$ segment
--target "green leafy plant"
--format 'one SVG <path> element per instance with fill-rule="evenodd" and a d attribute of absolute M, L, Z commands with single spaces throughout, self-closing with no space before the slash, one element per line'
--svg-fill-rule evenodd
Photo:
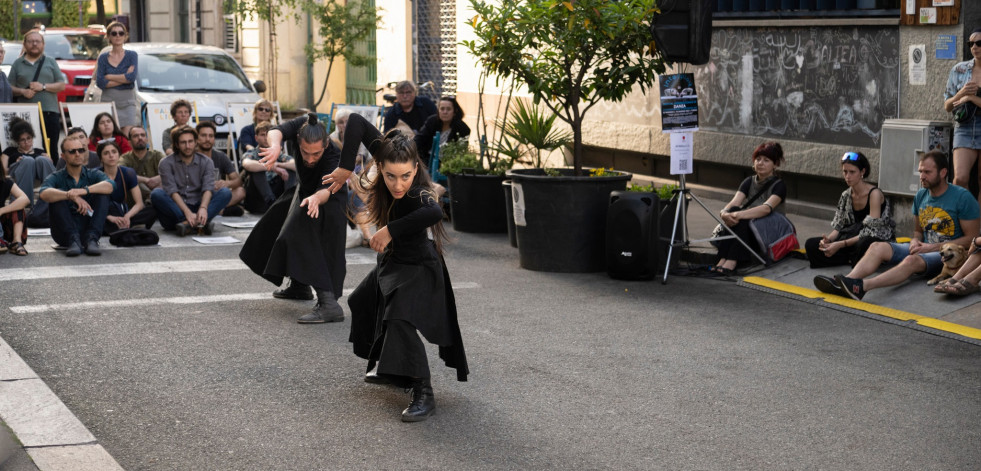
<path fill-rule="evenodd" d="M 639 192 L 652 193 L 655 191 L 653 184 L 643 185 L 631 184 L 628 186 L 627 191 L 635 192 Z"/>
<path fill-rule="evenodd" d="M 657 188 L 658 199 L 663 200 L 670 200 L 674 195 L 675 190 L 677 190 L 678 186 L 673 184 L 667 184 Z"/>
<path fill-rule="evenodd" d="M 611 168 L 608 169 L 600 167 L 602 168 L 598 168 L 590 170 L 589 175 L 591 177 L 598 177 L 619 175 L 621 173 L 615 171 Z"/>
<path fill-rule="evenodd" d="M 510 140 L 524 149 L 516 158 L 517 161 L 529 164 L 535 168 L 543 168 L 543 153 L 547 154 L 570 143 L 571 133 L 555 128 L 556 114 L 546 115 L 540 107 L 527 104 L 524 99 L 516 101 L 516 106 L 502 123 L 498 123 L 506 137 L 507 145 L 512 145 Z"/>
<path fill-rule="evenodd" d="M 72 0 L 52 0 L 51 4 L 52 14 L 51 27 L 80 27 L 79 8 L 79 2 Z"/>
<path fill-rule="evenodd" d="M 0 37 L 11 39 L 18 33 L 15 29 L 14 12 L 15 2 L 0 2 Z"/>
<path fill-rule="evenodd" d="M 526 86 L 536 105 L 542 103 L 572 128 L 573 140 L 572 151 L 575 175 L 581 176 L 583 151 L 582 127 L 585 114 L 596 104 L 603 100 L 620 101 L 637 85 L 643 92 L 657 84 L 658 75 L 666 70 L 664 60 L 652 41 L 648 27 L 650 18 L 659 13 L 654 0 L 567 0 L 536 0 L 493 2 L 470 0 L 476 15 L 471 22 L 477 39 L 461 43 L 492 72 L 504 78 L 515 78 Z"/>
<path fill-rule="evenodd" d="M 481 166 L 477 154 L 470 150 L 468 142 L 463 139 L 458 139 L 447 143 L 440 148 L 440 171 L 444 174 L 462 174 L 466 168 L 475 173 L 483 174 L 488 172 Z"/>

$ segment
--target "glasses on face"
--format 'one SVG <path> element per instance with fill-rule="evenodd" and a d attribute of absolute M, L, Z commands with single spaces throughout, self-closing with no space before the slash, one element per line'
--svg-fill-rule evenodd
<path fill-rule="evenodd" d="M 26 39 L 25 44 L 39 44 L 43 42 L 42 40 L 38 39 L 33 39 L 29 40 L 27 40 Z"/>
<path fill-rule="evenodd" d="M 852 152 L 848 152 L 842 155 L 842 162 L 853 161 L 858 161 L 860 157 L 858 153 Z"/>
<path fill-rule="evenodd" d="M 256 107 L 257 111 L 262 112 L 271 112 L 272 110 L 271 108 L 263 107 Z"/>
<path fill-rule="evenodd" d="M 83 148 L 78 148 L 70 149 L 66 150 L 65 153 L 70 154 L 81 154 L 88 151 L 87 150 L 86 148 L 82 147 Z"/>
<path fill-rule="evenodd" d="M 125 36 L 126 33 L 122 31 L 116 30 L 115 30 L 108 33 L 109 36 L 115 36 L 119 37 L 121 36 Z"/>

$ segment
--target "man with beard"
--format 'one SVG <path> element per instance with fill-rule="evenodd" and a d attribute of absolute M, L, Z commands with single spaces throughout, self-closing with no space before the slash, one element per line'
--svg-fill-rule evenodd
<path fill-rule="evenodd" d="M 286 192 L 268 209 L 252 231 L 239 256 L 251 270 L 278 286 L 282 284 L 285 276 L 290 278 L 290 285 L 273 293 L 276 298 L 307 300 L 311 299 L 310 286 L 314 289 L 318 300 L 313 311 L 299 318 L 298 322 L 303 324 L 339 322 L 344 319 L 343 309 L 337 301 L 342 292 L 346 269 L 345 251 L 346 231 L 345 207 L 348 199 L 346 187 L 340 187 L 331 195 L 331 185 L 322 185 L 322 177 L 340 167 L 353 169 L 353 160 L 342 164 L 340 151 L 330 140 L 327 131 L 314 113 L 285 122 L 267 132 L 268 147 L 262 150 L 262 163 L 271 168 L 280 155 L 283 139 L 296 140 L 302 161 L 296 167 L 299 183 L 295 192 Z"/>
<path fill-rule="evenodd" d="M 130 152 L 124 153 L 121 157 L 121 165 L 134 169 L 144 202 L 148 201 L 151 191 L 161 186 L 159 167 L 160 162 L 165 156 L 161 151 L 149 149 L 146 130 L 138 126 L 130 128 L 129 137 L 132 148 Z"/>
<path fill-rule="evenodd" d="M 932 278 L 942 270 L 943 261 L 939 252 L 943 243 L 955 243 L 967 248 L 981 227 L 981 212 L 973 195 L 966 189 L 946 183 L 949 168 L 946 156 L 940 151 L 934 150 L 922 155 L 918 167 L 922 187 L 915 196 L 912 210 L 915 217 L 914 233 L 909 243 L 875 242 L 847 275 L 836 275 L 834 279 L 824 276 L 815 277 L 814 283 L 820 291 L 861 300 L 869 290 L 901 284 L 915 274 Z M 869 278 L 884 262 L 895 266 L 880 274 Z"/>
<path fill-rule="evenodd" d="M 57 94 L 65 89 L 67 85 L 66 78 L 53 58 L 44 56 L 45 43 L 44 37 L 38 29 L 32 29 L 24 35 L 22 55 L 13 62 L 8 76 L 15 101 L 22 103 L 40 103 L 44 122 L 44 131 L 49 142 L 48 150 L 54 163 L 58 160 L 57 146 L 61 128 L 60 110 L 58 104 Z"/>
<path fill-rule="evenodd" d="M 183 237 L 198 229 L 206 235 L 211 235 L 213 231 L 213 219 L 227 204 L 231 197 L 231 192 L 226 188 L 215 190 L 215 169 L 211 159 L 195 152 L 197 134 L 194 128 L 185 125 L 175 128 L 172 132 L 172 141 L 177 149 L 175 153 L 164 158 L 160 163 L 161 187 L 151 192 L 151 201 L 158 214 L 158 219 L 165 230 L 176 230 L 178 236 Z"/>
<path fill-rule="evenodd" d="M 231 191 L 232 197 L 222 214 L 226 216 L 242 216 L 244 212 L 239 205 L 245 198 L 246 192 L 240 175 L 234 165 L 225 153 L 214 148 L 216 132 L 216 125 L 210 121 L 203 121 L 195 127 L 198 133 L 197 142 L 197 152 L 209 158 L 213 161 L 216 170 L 215 191 L 227 188 Z"/>

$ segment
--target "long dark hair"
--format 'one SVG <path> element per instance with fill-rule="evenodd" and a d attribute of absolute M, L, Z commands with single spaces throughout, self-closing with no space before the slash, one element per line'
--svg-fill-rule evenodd
<path fill-rule="evenodd" d="M 117 153 L 122 154 L 121 149 L 119 145 L 114 141 L 104 141 L 97 145 L 97 154 L 101 162 L 102 159 L 102 153 L 106 148 L 111 146 L 117 149 Z"/>
<path fill-rule="evenodd" d="M 89 137 L 92 142 L 97 142 L 106 138 L 107 137 L 102 136 L 99 130 L 99 123 L 103 117 L 109 117 L 109 118 L 113 125 L 112 135 L 108 137 L 123 136 L 116 121 L 110 112 L 100 112 L 95 118 L 94 124 L 91 133 Z"/>
<path fill-rule="evenodd" d="M 367 171 L 362 175 L 360 183 L 365 186 L 368 194 L 368 199 L 366 203 L 370 221 L 380 228 L 388 225 L 391 209 L 395 201 L 384 182 L 384 178 L 381 174 L 383 166 L 390 164 L 413 163 L 417 171 L 409 190 L 419 188 L 419 197 L 424 201 L 429 200 L 438 204 L 438 197 L 433 188 L 433 184 L 424 164 L 419 157 L 413 138 L 397 130 L 391 130 L 378 142 L 373 161 L 378 165 L 378 174 L 373 181 L 367 181 Z M 431 227 L 433 239 L 438 253 L 443 255 L 443 244 L 448 238 L 441 220 Z M 409 197 L 409 191 L 405 197 Z"/>

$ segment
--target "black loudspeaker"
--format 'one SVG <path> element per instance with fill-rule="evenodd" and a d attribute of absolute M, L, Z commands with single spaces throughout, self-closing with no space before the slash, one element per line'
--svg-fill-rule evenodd
<path fill-rule="evenodd" d="M 652 18 L 650 30 L 655 40 L 655 45 L 669 62 L 685 62 L 694 65 L 702 65 L 708 62 L 711 46 L 712 24 L 712 16 L 717 0 L 662 0 L 658 6 L 662 12 Z"/>
<path fill-rule="evenodd" d="M 657 275 L 658 257 L 658 220 L 657 216 L 658 198 L 654 193 L 615 191 L 610 194 L 610 204 L 607 215 L 606 252 L 607 270 L 610 278 L 628 280 L 644 280 L 653 278 Z"/>

